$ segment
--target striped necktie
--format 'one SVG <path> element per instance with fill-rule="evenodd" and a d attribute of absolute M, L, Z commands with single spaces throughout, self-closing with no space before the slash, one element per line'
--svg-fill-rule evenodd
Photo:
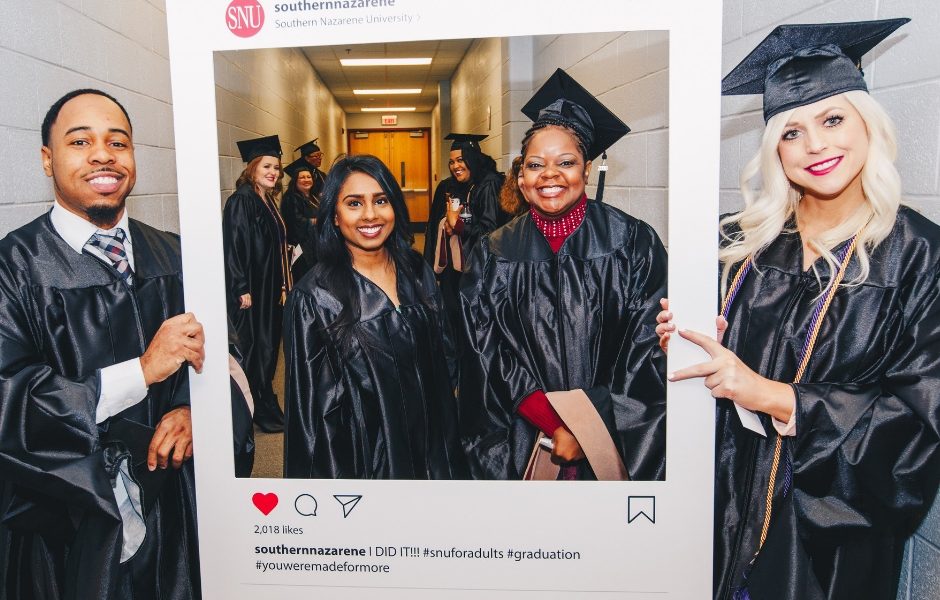
<path fill-rule="evenodd" d="M 98 248 L 112 263 L 115 268 L 128 284 L 132 284 L 133 273 L 125 250 L 124 243 L 126 239 L 126 235 L 123 229 L 118 228 L 114 236 L 112 236 L 102 233 L 96 233 L 88 240 L 87 245 Z"/>

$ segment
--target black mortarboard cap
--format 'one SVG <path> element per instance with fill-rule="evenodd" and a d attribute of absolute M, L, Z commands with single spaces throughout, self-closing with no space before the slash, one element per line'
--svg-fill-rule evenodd
<path fill-rule="evenodd" d="M 319 138 L 314 138 L 313 140 L 306 142 L 300 146 L 294 149 L 300 151 L 301 156 L 305 156 L 315 152 L 320 151 L 320 147 L 316 143 Z"/>
<path fill-rule="evenodd" d="M 300 171 L 307 171 L 312 173 L 314 168 L 302 157 L 301 157 L 284 167 L 283 169 L 291 178 L 295 178 Z"/>
<path fill-rule="evenodd" d="M 489 136 L 485 134 L 474 134 L 450 133 L 443 139 L 448 140 L 452 140 L 451 150 L 473 148 L 480 149 L 479 142 L 480 142 Z"/>
<path fill-rule="evenodd" d="M 562 124 L 573 128 L 585 144 L 587 151 L 586 160 L 593 160 L 627 133 L 630 128 L 582 86 L 559 67 L 522 108 L 522 112 L 533 121 L 537 123 L 542 121 L 554 124 Z"/>
<path fill-rule="evenodd" d="M 722 95 L 763 94 L 764 121 L 778 113 L 852 90 L 867 90 L 861 69 L 861 57 L 910 19 L 897 18 L 893 19 L 840 23 L 784 25 L 777 27 L 743 60 L 722 80 Z"/>
<path fill-rule="evenodd" d="M 277 135 L 263 137 L 236 142 L 243 161 L 247 163 L 260 156 L 268 156 L 281 157 L 282 153 L 279 139 Z"/>

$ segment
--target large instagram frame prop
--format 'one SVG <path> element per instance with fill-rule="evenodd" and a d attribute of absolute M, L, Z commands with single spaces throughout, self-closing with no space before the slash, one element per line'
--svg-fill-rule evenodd
<path fill-rule="evenodd" d="M 582 482 L 578 483 L 465 481 L 447 482 L 235 479 L 233 472 L 220 211 L 213 52 L 221 50 L 406 41 L 420 39 L 495 37 L 602 31 L 669 30 L 669 286 L 672 308 L 688 327 L 707 332 L 714 324 L 720 108 L 721 2 L 684 1 L 656 3 L 645 0 L 519 1 L 476 0 L 473 10 L 455 13 L 453 3 L 434 0 L 383 0 L 370 14 L 412 16 L 410 24 L 352 24 L 307 28 L 275 28 L 276 6 L 290 3 L 260 0 L 267 21 L 254 37 L 237 37 L 225 26 L 229 0 L 167 0 L 180 209 L 187 305 L 205 325 L 207 357 L 203 374 L 191 377 L 203 593 L 206 598 L 307 597 L 354 598 L 494 598 L 523 593 L 526 597 L 657 598 L 707 598 L 711 596 L 713 432 L 713 403 L 699 382 L 670 383 L 667 422 L 667 482 Z M 677 338 L 671 345 L 670 370 L 701 360 L 701 351 Z M 351 10 L 322 10 L 306 18 L 350 16 Z M 231 5 L 251 5 L 254 0 L 237 0 Z"/>

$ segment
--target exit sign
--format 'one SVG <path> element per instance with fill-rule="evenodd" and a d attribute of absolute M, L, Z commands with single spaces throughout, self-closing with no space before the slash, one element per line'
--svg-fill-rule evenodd
<path fill-rule="evenodd" d="M 383 126 L 390 125 L 397 125 L 397 115 L 381 115 L 381 123 Z"/>

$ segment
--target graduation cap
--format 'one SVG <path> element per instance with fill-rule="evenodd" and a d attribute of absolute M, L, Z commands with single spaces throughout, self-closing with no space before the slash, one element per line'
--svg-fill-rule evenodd
<path fill-rule="evenodd" d="M 763 94 L 764 122 L 776 114 L 851 90 L 867 91 L 861 68 L 861 57 L 910 19 L 898 18 L 893 19 L 840 23 L 788 25 L 778 26 L 743 60 L 722 80 L 722 95 Z"/>
<path fill-rule="evenodd" d="M 314 138 L 313 140 L 306 142 L 300 146 L 294 149 L 300 151 L 301 156 L 305 156 L 315 152 L 320 151 L 320 147 L 316 143 L 319 138 Z"/>
<path fill-rule="evenodd" d="M 631 130 L 627 125 L 563 70 L 559 68 L 552 75 L 522 108 L 522 112 L 533 121 L 564 125 L 573 129 L 585 144 L 587 152 L 586 160 L 593 160 Z"/>
<path fill-rule="evenodd" d="M 306 171 L 312 174 L 313 168 L 302 156 L 284 167 L 283 170 L 293 179 L 302 171 Z"/>
<path fill-rule="evenodd" d="M 450 133 L 443 139 L 448 140 L 452 140 L 451 150 L 475 148 L 479 150 L 479 142 L 480 142 L 488 137 L 488 135 L 482 134 L 474 134 Z"/>
<path fill-rule="evenodd" d="M 277 135 L 263 137 L 236 142 L 243 161 L 247 163 L 260 156 L 272 156 L 280 158 L 282 154 L 279 139 Z"/>

